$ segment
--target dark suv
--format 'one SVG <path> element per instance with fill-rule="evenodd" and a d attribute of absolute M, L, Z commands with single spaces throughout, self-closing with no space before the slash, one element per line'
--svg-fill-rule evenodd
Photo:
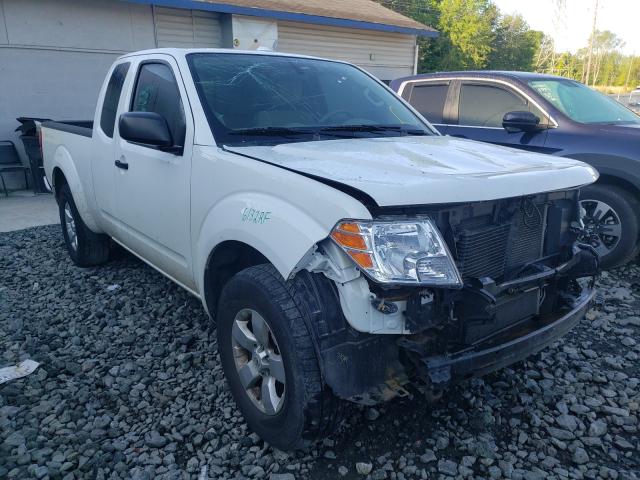
<path fill-rule="evenodd" d="M 610 267 L 622 264 L 637 254 L 639 242 L 640 188 L 640 116 L 613 100 L 576 81 L 556 76 L 519 72 L 467 71 L 419 75 L 397 79 L 390 86 L 410 103 L 444 134 L 554 155 L 578 159 L 589 163 L 598 169 L 600 177 L 597 183 L 584 189 L 581 194 L 581 203 L 586 212 L 585 218 L 586 232 L 584 241 L 589 243 L 600 253 L 602 266 Z"/>

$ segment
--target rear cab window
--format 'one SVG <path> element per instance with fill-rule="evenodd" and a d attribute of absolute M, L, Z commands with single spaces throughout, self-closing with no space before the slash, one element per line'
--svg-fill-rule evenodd
<path fill-rule="evenodd" d="M 105 94 L 101 113 L 100 124 L 100 128 L 109 138 L 113 138 L 114 129 L 118 106 L 121 95 L 124 82 L 131 63 L 122 63 L 116 66 L 109 80 Z"/>
<path fill-rule="evenodd" d="M 493 128 L 502 128 L 502 121 L 505 113 L 516 111 L 529 111 L 539 117 L 542 123 L 546 123 L 548 120 L 546 115 L 513 89 L 503 85 L 478 82 L 462 82 L 460 89 L 458 111 L 458 126 L 471 126 Z"/>

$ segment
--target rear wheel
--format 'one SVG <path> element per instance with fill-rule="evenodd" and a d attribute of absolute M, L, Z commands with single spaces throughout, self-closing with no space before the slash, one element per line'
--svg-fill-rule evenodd
<path fill-rule="evenodd" d="M 237 405 L 251 429 L 271 445 L 284 450 L 305 447 L 312 441 L 332 432 L 337 423 L 338 402 L 322 379 L 312 337 L 306 325 L 309 313 L 304 307 L 305 301 L 292 282 L 287 282 L 271 265 L 259 265 L 241 271 L 227 283 L 220 297 L 217 320 L 218 347 L 226 378 Z"/>
<path fill-rule="evenodd" d="M 68 185 L 64 184 L 61 189 L 58 196 L 58 200 L 60 220 L 66 247 L 71 258 L 78 266 L 84 267 L 98 265 L 104 263 L 108 260 L 110 241 L 109 237 L 105 235 L 95 233 L 89 229 L 83 221 L 79 214 Z"/>
<path fill-rule="evenodd" d="M 604 268 L 612 268 L 623 264 L 630 260 L 635 254 L 638 241 L 639 226 L 636 206 L 637 202 L 632 195 L 619 187 L 603 184 L 596 184 L 582 189 L 580 203 L 586 213 L 584 220 L 586 230 L 581 240 L 594 248 L 600 256 L 600 265 Z"/>

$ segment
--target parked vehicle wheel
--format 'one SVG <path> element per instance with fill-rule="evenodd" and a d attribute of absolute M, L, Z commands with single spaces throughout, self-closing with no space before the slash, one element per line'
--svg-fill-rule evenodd
<path fill-rule="evenodd" d="M 73 262 L 79 266 L 84 267 L 98 265 L 104 263 L 108 260 L 110 240 L 108 236 L 92 232 L 85 224 L 79 214 L 68 185 L 64 185 L 59 192 L 58 198 L 59 212 L 63 235 L 68 252 Z"/>
<path fill-rule="evenodd" d="M 306 325 L 309 310 L 304 308 L 305 300 L 291 282 L 286 282 L 271 265 L 259 265 L 244 270 L 234 276 L 223 289 L 219 303 L 217 322 L 218 347 L 227 381 L 236 402 L 251 429 L 273 446 L 285 450 L 305 447 L 312 441 L 330 433 L 336 427 L 339 402 L 322 379 L 312 337 Z"/>
<path fill-rule="evenodd" d="M 609 185 L 595 184 L 582 189 L 580 202 L 586 213 L 584 220 L 587 233 L 580 240 L 593 246 L 600 255 L 600 265 L 604 268 L 612 268 L 623 264 L 630 260 L 635 254 L 638 241 L 639 226 L 635 200 L 628 192 L 621 188 Z"/>

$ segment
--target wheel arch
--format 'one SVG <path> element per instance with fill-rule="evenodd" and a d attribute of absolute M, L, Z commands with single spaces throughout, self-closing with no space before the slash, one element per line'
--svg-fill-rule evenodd
<path fill-rule="evenodd" d="M 70 153 L 63 145 L 57 147 L 53 156 L 53 167 L 51 171 L 51 177 L 54 194 L 57 198 L 60 190 L 65 184 L 68 185 L 79 213 L 82 219 L 89 229 L 96 233 L 102 233 L 102 230 L 98 224 L 91 210 L 90 204 L 87 196 L 89 193 L 85 191 L 78 170 Z"/>
<path fill-rule="evenodd" d="M 637 203 L 640 203 L 640 188 L 634 183 L 630 181 L 619 176 L 606 173 L 602 173 L 598 180 L 595 184 L 608 185 L 615 186 L 623 189 L 633 196 L 636 200 Z"/>
<path fill-rule="evenodd" d="M 203 294 L 202 297 L 204 305 L 212 318 L 215 319 L 219 297 L 226 283 L 237 273 L 252 266 L 271 263 L 264 255 L 251 245 L 237 240 L 228 240 L 220 243 L 212 250 L 207 258 L 202 283 Z"/>
<path fill-rule="evenodd" d="M 69 184 L 64 173 L 60 167 L 56 166 L 53 170 L 52 175 L 52 185 L 55 198 L 57 199 L 59 196 L 61 188 L 66 184 Z"/>

